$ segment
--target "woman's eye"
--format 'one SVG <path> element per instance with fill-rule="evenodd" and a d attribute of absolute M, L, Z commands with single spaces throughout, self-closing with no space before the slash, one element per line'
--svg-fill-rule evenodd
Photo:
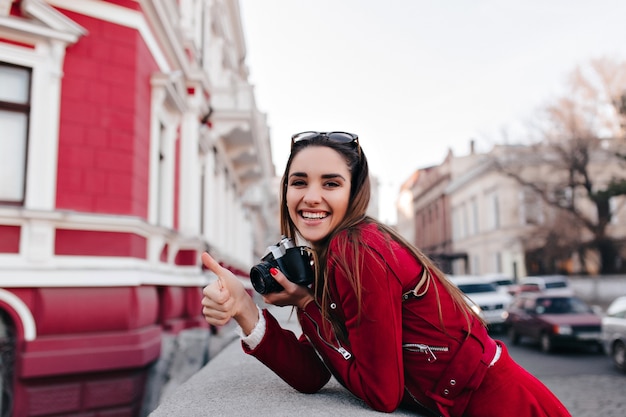
<path fill-rule="evenodd" d="M 339 187 L 340 185 L 339 183 L 334 181 L 330 181 L 325 184 L 326 187 L 332 188 Z"/>
<path fill-rule="evenodd" d="M 306 182 L 303 180 L 293 180 L 290 185 L 293 186 L 302 186 L 306 185 Z"/>

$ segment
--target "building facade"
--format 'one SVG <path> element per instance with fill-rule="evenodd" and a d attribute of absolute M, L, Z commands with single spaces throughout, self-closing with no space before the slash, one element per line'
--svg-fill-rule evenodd
<path fill-rule="evenodd" d="M 582 251 L 567 248 L 567 242 L 576 242 L 582 248 L 593 236 L 582 227 L 574 227 L 561 210 L 557 210 L 542 200 L 533 187 L 550 187 L 562 194 L 548 196 L 575 202 L 574 209 L 592 224 L 597 221 L 597 210 L 587 197 L 568 192 L 567 187 L 554 186 L 554 184 L 567 184 L 568 179 L 554 157 L 550 158 L 548 147 L 539 149 L 528 146 L 501 145 L 484 154 L 474 153 L 472 145 L 469 155 L 457 157 L 450 154 L 441 165 L 418 170 L 404 185 L 398 205 L 398 230 L 432 258 L 436 260 L 445 272 L 453 274 L 495 274 L 518 278 L 528 275 L 559 272 L 571 274 L 582 273 L 599 274 L 599 255 L 590 247 Z M 618 154 L 622 141 L 606 141 L 598 151 L 591 153 L 588 173 L 599 188 L 624 178 L 624 163 L 618 158 L 606 158 L 609 153 Z M 623 266 L 626 259 L 626 195 L 616 195 L 609 200 L 611 216 L 605 232 L 616 242 L 616 261 Z M 506 172 L 523 177 L 526 182 L 520 182 Z"/>
<path fill-rule="evenodd" d="M 522 226 L 518 219 L 519 200 L 518 195 L 519 188 L 516 183 L 493 168 L 492 154 L 478 154 L 459 158 L 454 163 L 453 178 L 444 191 L 449 197 L 452 228 L 452 239 L 455 252 L 465 254 L 464 260 L 455 260 L 452 270 L 454 274 L 499 274 L 515 278 L 527 275 L 524 265 L 524 249 L 521 244 Z"/>
<path fill-rule="evenodd" d="M 201 288 L 213 279 L 201 266 L 199 255 L 207 249 L 223 264 L 246 279 L 250 267 L 274 238 L 278 227 L 269 133 L 265 117 L 257 108 L 245 61 L 246 47 L 237 0 L 45 0 L 1 0 L 0 5 L 0 340 L 1 402 L 2 416 L 91 415 L 137 416 L 145 413 L 144 398 L 150 372 L 163 354 L 163 341 L 190 329 L 210 330 L 201 315 Z"/>
<path fill-rule="evenodd" d="M 464 254 L 455 254 L 452 245 L 452 234 L 450 208 L 447 194 L 444 192 L 451 180 L 451 164 L 454 157 L 450 151 L 445 160 L 439 165 L 419 169 L 403 184 L 399 201 L 399 206 L 398 229 L 406 239 L 413 243 L 436 263 L 440 269 L 447 273 L 452 273 L 452 262 L 458 258 L 464 258 Z"/>

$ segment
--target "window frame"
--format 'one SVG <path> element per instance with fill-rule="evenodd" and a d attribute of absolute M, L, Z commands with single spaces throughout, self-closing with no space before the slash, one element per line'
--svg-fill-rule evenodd
<path fill-rule="evenodd" d="M 26 124 L 24 134 L 24 155 L 22 175 L 23 182 L 20 200 L 10 200 L 6 199 L 0 193 L 0 205 L 20 206 L 24 206 L 26 198 L 27 180 L 28 165 L 30 141 L 30 126 L 32 107 L 33 70 L 34 68 L 26 66 L 13 64 L 5 61 L 0 61 L 0 66 L 25 70 L 27 77 L 27 84 L 26 103 L 20 103 L 5 101 L 0 98 L 0 110 L 24 114 Z"/>

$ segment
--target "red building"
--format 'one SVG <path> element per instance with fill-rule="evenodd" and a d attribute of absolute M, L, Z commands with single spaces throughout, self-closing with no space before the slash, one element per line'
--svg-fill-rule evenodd
<path fill-rule="evenodd" d="M 2 416 L 141 416 L 148 372 L 160 358 L 164 333 L 175 335 L 185 329 L 207 327 L 201 315 L 201 289 L 211 278 L 202 272 L 198 255 L 207 249 L 235 270 L 247 271 L 256 256 L 255 247 L 264 247 L 266 226 L 258 216 L 274 203 L 252 198 L 269 185 L 273 172 L 265 117 L 258 113 L 244 64 L 245 48 L 237 1 L 165 0 L 20 0 L 0 0 L 0 383 Z M 226 253 L 239 253 L 239 259 L 227 258 Z"/>

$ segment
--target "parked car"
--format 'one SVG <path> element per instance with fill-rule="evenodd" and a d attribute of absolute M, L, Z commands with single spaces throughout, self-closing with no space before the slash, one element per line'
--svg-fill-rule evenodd
<path fill-rule="evenodd" d="M 514 295 L 517 291 L 518 286 L 511 277 L 505 275 L 497 274 L 486 274 L 481 276 L 489 282 L 495 285 L 500 292 L 506 293 L 510 295 Z"/>
<path fill-rule="evenodd" d="M 607 308 L 606 313 L 602 319 L 602 337 L 605 353 L 611 357 L 616 368 L 626 373 L 626 296 L 622 296 L 615 299 Z"/>
<path fill-rule="evenodd" d="M 524 292 L 544 292 L 557 293 L 565 295 L 575 295 L 566 276 L 560 275 L 547 275 L 545 276 L 529 276 L 522 278 L 519 286 L 516 291 L 517 293 Z"/>
<path fill-rule="evenodd" d="M 483 317 L 487 324 L 490 331 L 499 331 L 504 330 L 505 313 L 507 308 L 512 300 L 511 295 L 498 291 L 496 286 L 484 278 L 479 276 L 467 276 L 449 276 L 450 280 L 465 294 L 469 305 Z"/>
<path fill-rule="evenodd" d="M 539 292 L 526 292 L 517 295 L 507 310 L 506 324 L 508 328 L 508 334 L 512 344 L 519 344 L 523 337 L 529 338 L 539 342 L 542 351 L 548 353 L 558 347 L 577 348 L 585 347 L 594 349 L 598 351 L 602 349 L 601 333 L 601 316 L 595 313 L 591 307 L 581 299 L 575 296 L 563 294 L 551 294 Z"/>

